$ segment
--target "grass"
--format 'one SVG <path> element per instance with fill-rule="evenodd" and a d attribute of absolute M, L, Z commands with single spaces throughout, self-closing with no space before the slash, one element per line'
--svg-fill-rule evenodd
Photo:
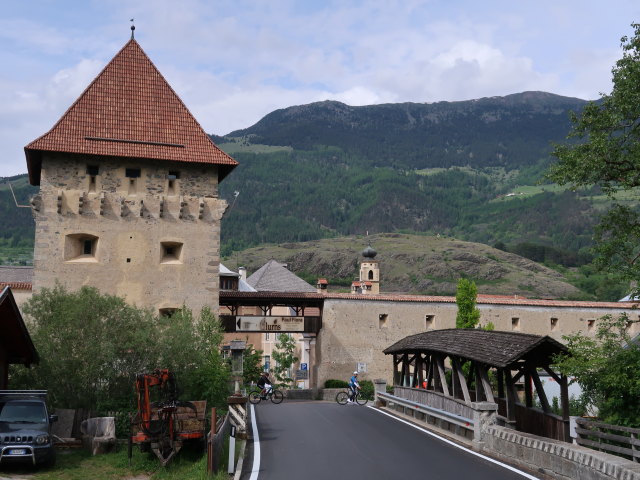
<path fill-rule="evenodd" d="M 135 447 L 130 467 L 126 445 L 120 445 L 116 453 L 93 456 L 83 450 L 58 451 L 56 465 L 50 468 L 34 469 L 28 466 L 6 465 L 0 466 L 0 478 L 24 478 L 26 474 L 30 480 L 85 480 L 89 478 L 93 480 L 124 480 L 128 479 L 171 480 L 228 480 L 232 478 L 226 473 L 228 445 L 228 439 L 223 450 L 223 457 L 220 461 L 220 470 L 216 476 L 208 476 L 206 469 L 206 455 L 196 449 L 185 446 L 171 461 L 166 467 L 162 467 L 153 453 L 142 453 Z M 238 451 L 240 442 L 235 443 Z"/>
<path fill-rule="evenodd" d="M 218 147 L 228 154 L 240 153 L 271 153 L 281 151 L 286 151 L 290 152 L 294 150 L 292 147 L 284 146 L 276 146 L 257 144 L 252 144 L 241 141 L 233 142 L 219 144 Z"/>

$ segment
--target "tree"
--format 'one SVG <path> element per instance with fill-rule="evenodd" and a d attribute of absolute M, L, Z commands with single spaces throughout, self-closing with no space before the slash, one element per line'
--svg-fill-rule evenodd
<path fill-rule="evenodd" d="M 631 322 L 625 314 L 618 317 L 606 316 L 598 320 L 598 328 L 594 338 L 587 336 L 580 332 L 563 337 L 567 343 L 569 353 L 557 356 L 554 360 L 556 367 L 566 376 L 575 378 L 582 390 L 582 401 L 597 408 L 599 417 L 605 422 L 613 424 L 640 428 L 640 411 L 638 407 L 638 398 L 640 398 L 640 343 L 631 341 L 627 332 Z"/>
<path fill-rule="evenodd" d="M 599 101 L 588 103 L 580 115 L 573 113 L 571 119 L 573 126 L 568 138 L 572 143 L 556 145 L 553 154 L 559 160 L 547 173 L 548 178 L 562 185 L 569 185 L 574 189 L 598 184 L 614 204 L 603 217 L 596 230 L 594 251 L 597 265 L 613 272 L 621 272 L 628 281 L 636 280 L 640 274 L 640 216 L 637 208 L 621 204 L 617 195 L 624 191 L 637 196 L 633 189 L 640 186 L 640 88 L 640 24 L 633 23 L 634 36 L 621 38 L 623 54 L 612 69 L 613 89 L 609 95 L 603 94 Z"/>
<path fill-rule="evenodd" d="M 475 328 L 480 319 L 480 312 L 476 307 L 477 288 L 474 282 L 464 278 L 458 280 L 457 286 L 456 301 L 458 308 L 456 319 L 456 328 Z"/>
<path fill-rule="evenodd" d="M 84 408 L 102 413 L 112 410 L 129 409 L 134 406 L 135 395 L 134 386 L 136 374 L 151 371 L 157 368 L 168 368 L 175 373 L 185 400 L 207 400 L 216 405 L 224 405 L 228 388 L 226 367 L 219 352 L 222 334 L 219 323 L 208 309 L 203 309 L 199 318 L 194 319 L 190 311 L 184 307 L 170 318 L 156 317 L 149 311 L 129 305 L 120 297 L 101 294 L 96 288 L 86 287 L 70 293 L 63 286 L 57 285 L 52 289 L 45 289 L 33 295 L 23 308 L 26 318 L 30 325 L 30 333 L 40 357 L 40 364 L 28 369 L 21 366 L 11 366 L 11 383 L 17 388 L 48 390 L 53 406 L 64 408 Z"/>
<path fill-rule="evenodd" d="M 253 344 L 247 344 L 243 354 L 243 382 L 248 385 L 252 382 L 256 382 L 264 368 L 262 365 L 262 357 L 263 351 L 254 349 Z"/>
<path fill-rule="evenodd" d="M 274 374 L 279 386 L 291 386 L 293 383 L 293 379 L 289 375 L 292 365 L 298 361 L 298 357 L 294 355 L 296 347 L 296 343 L 291 334 L 281 333 L 272 355 L 275 365 L 273 369 Z"/>

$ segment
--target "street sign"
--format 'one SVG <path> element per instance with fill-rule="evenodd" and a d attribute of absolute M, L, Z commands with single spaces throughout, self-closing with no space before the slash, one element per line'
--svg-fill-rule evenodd
<path fill-rule="evenodd" d="M 251 332 L 304 332 L 304 317 L 280 316 L 236 316 L 236 331 Z"/>
<path fill-rule="evenodd" d="M 300 369 L 304 371 L 308 370 L 308 364 L 306 363 L 301 363 L 300 365 Z"/>
<path fill-rule="evenodd" d="M 305 380 L 309 378 L 308 375 L 308 370 L 304 370 L 300 369 L 301 370 L 296 370 L 296 380 Z"/>

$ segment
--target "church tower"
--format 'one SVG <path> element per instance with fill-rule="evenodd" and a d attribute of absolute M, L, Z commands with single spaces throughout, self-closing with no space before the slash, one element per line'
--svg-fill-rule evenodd
<path fill-rule="evenodd" d="M 380 278 L 379 263 L 375 258 L 377 253 L 370 245 L 362 251 L 362 255 L 364 258 L 361 263 L 360 267 L 359 282 L 354 282 L 352 289 L 356 292 L 367 294 L 380 294 Z"/>
<path fill-rule="evenodd" d="M 41 187 L 32 204 L 36 227 L 33 291 L 52 287 L 58 282 L 73 291 L 85 285 L 97 287 L 101 292 L 122 296 L 130 303 L 151 308 L 157 313 L 168 314 L 185 304 L 197 314 L 203 305 L 218 310 L 220 231 L 220 220 L 228 204 L 218 197 L 218 184 L 238 163 L 217 147 L 207 135 L 132 36 L 131 40 L 123 47 L 49 131 L 25 147 L 30 183 Z"/>

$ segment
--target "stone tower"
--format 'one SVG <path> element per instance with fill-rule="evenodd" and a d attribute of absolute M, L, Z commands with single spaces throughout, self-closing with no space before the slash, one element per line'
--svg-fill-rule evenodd
<path fill-rule="evenodd" d="M 364 258 L 361 263 L 360 267 L 359 282 L 354 282 L 354 288 L 357 283 L 357 291 L 364 294 L 380 294 L 380 274 L 378 261 L 374 259 L 377 253 L 370 245 L 362 251 L 362 255 Z"/>
<path fill-rule="evenodd" d="M 72 291 L 89 284 L 102 292 L 122 296 L 130 303 L 167 314 L 185 304 L 197 313 L 203 305 L 218 310 L 220 221 L 228 204 L 218 197 L 218 183 L 238 164 L 213 143 L 135 40 L 132 38 L 113 58 L 51 130 L 25 147 L 30 184 L 40 186 L 39 194 L 31 201 L 36 224 L 33 291 L 61 283 Z"/>

